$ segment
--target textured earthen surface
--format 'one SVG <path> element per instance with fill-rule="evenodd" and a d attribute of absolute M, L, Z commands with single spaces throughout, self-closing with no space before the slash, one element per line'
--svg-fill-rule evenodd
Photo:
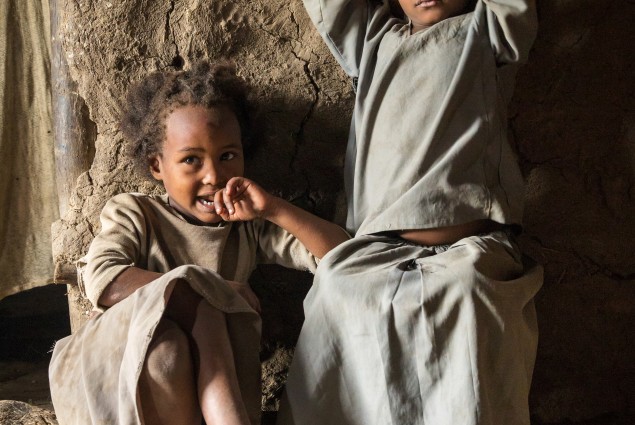
<path fill-rule="evenodd" d="M 527 181 L 526 232 L 521 241 L 527 253 L 545 266 L 545 286 L 537 298 L 541 336 L 530 406 L 536 424 L 624 417 L 635 413 L 635 343 L 631 332 L 635 321 L 635 263 L 632 250 L 635 238 L 635 124 L 634 33 L 635 5 L 631 0 L 539 2 L 541 30 L 528 65 L 522 69 L 510 113 L 513 139 Z M 134 177 L 116 125 L 122 100 L 128 84 L 153 70 L 188 67 L 195 59 L 229 57 L 237 63 L 240 73 L 251 81 L 258 104 L 261 148 L 248 165 L 248 174 L 269 189 L 318 214 L 341 223 L 343 219 L 341 170 L 353 96 L 349 83 L 314 30 L 299 0 L 240 1 L 81 0 L 60 2 L 60 39 L 74 80 L 96 126 L 95 158 L 89 171 L 80 176 L 66 216 L 52 227 L 55 262 L 60 267 L 82 256 L 99 227 L 98 214 L 108 197 L 123 191 L 151 191 L 159 189 Z M 310 285 L 310 276 L 271 268 L 257 270 L 253 283 L 263 302 L 265 332 L 263 346 L 264 410 L 275 410 L 302 317 L 301 300 Z M 77 326 L 88 307 L 73 289 L 70 296 Z"/>
<path fill-rule="evenodd" d="M 635 80 L 631 77 L 635 64 L 635 32 L 631 26 L 635 15 L 635 3 L 626 1 L 541 1 L 540 6 L 540 33 L 529 63 L 520 74 L 513 109 L 512 127 L 528 183 L 525 209 L 527 236 L 524 240 L 527 252 L 545 265 L 545 284 L 537 300 L 541 336 L 531 398 L 532 412 L 544 422 L 630 415 L 635 413 L 635 362 L 635 341 L 632 330 L 635 323 L 635 177 Z"/>
<path fill-rule="evenodd" d="M 58 425 L 55 414 L 49 410 L 39 408 L 23 402 L 8 400 L 2 400 L 0 403 L 0 422 L 4 425 Z"/>

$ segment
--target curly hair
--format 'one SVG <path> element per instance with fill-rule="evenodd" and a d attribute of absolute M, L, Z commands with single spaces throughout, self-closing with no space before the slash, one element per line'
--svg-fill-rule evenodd
<path fill-rule="evenodd" d="M 136 169 L 143 176 L 150 177 L 148 161 L 152 157 L 161 153 L 165 135 L 165 123 L 168 116 L 176 107 L 194 105 L 210 108 L 212 107 L 227 106 L 235 115 L 240 126 L 243 149 L 247 155 L 251 147 L 251 116 L 252 108 L 248 99 L 248 86 L 244 79 L 237 76 L 234 64 L 228 61 L 220 61 L 212 64 L 206 61 L 202 61 L 193 65 L 192 70 L 158 72 L 150 74 L 129 89 L 120 127 L 129 144 L 129 149 Z"/>

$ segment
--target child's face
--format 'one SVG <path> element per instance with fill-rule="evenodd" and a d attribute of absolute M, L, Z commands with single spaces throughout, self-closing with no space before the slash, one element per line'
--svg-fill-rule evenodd
<path fill-rule="evenodd" d="M 170 199 L 170 204 L 182 214 L 195 222 L 208 224 L 221 222 L 221 217 L 217 215 L 212 201 L 216 192 L 223 189 L 230 178 L 244 175 L 244 162 L 240 127 L 235 115 L 228 107 L 208 108 L 197 106 L 181 106 L 170 113 L 166 120 L 166 139 L 163 144 L 161 153 L 150 160 L 151 173 L 156 179 L 162 181 Z"/>
<path fill-rule="evenodd" d="M 412 22 L 413 27 L 412 31 L 413 33 L 431 26 L 443 20 L 461 13 L 467 6 L 468 0 L 398 0 L 404 12 Z"/>

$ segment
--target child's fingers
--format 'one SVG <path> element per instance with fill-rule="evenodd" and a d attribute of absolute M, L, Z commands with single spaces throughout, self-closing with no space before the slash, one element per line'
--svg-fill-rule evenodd
<path fill-rule="evenodd" d="M 239 292 L 241 295 L 255 311 L 261 314 L 261 307 L 259 299 L 251 289 L 247 288 Z"/>
<path fill-rule="evenodd" d="M 240 196 L 246 189 L 248 185 L 247 180 L 243 177 L 232 177 L 228 182 L 226 186 L 227 194 L 231 196 L 235 199 L 235 198 Z"/>
<path fill-rule="evenodd" d="M 231 287 L 235 289 L 247 302 L 256 312 L 261 313 L 261 307 L 260 302 L 257 296 L 253 291 L 248 284 L 234 281 L 227 281 Z"/>
<path fill-rule="evenodd" d="M 234 214 L 235 210 L 233 204 L 232 196 L 228 194 L 228 190 L 223 190 L 222 193 L 223 202 L 225 206 L 225 207 L 230 215 Z"/>
<path fill-rule="evenodd" d="M 220 216 L 224 221 L 231 221 L 231 217 L 229 213 L 222 203 L 219 203 L 216 207 L 216 214 Z"/>
<path fill-rule="evenodd" d="M 223 194 L 223 190 L 220 190 L 215 193 L 214 198 L 214 206 L 217 214 L 221 216 L 224 220 L 227 213 L 224 204 Z"/>
<path fill-rule="evenodd" d="M 254 309 L 254 310 L 260 314 L 262 314 L 262 312 L 261 305 L 259 300 L 255 294 L 253 294 L 252 299 L 251 305 Z"/>
<path fill-rule="evenodd" d="M 242 179 L 241 177 L 232 177 L 227 183 L 225 189 L 228 195 L 233 196 L 236 194 L 239 189 L 240 185 L 241 185 Z"/>
<path fill-rule="evenodd" d="M 233 195 L 234 192 L 236 187 L 239 183 L 239 178 L 237 177 L 232 177 L 227 183 L 225 189 L 228 195 Z"/>

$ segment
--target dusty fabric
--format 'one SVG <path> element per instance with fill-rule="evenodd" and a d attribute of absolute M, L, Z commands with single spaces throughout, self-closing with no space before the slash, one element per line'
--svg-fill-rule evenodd
<path fill-rule="evenodd" d="M 173 208 L 169 205 L 167 195 L 158 197 L 139 194 L 120 194 L 108 201 L 100 215 L 101 231 L 94 239 L 86 256 L 79 261 L 80 286 L 94 306 L 98 307 L 97 302 L 106 286 L 118 275 L 131 265 L 144 269 L 165 273 L 180 265 L 193 264 L 214 270 L 231 280 L 246 282 L 257 264 L 279 264 L 286 267 L 314 271 L 318 261 L 297 239 L 280 227 L 263 220 L 235 223 L 221 223 L 221 227 L 191 225 Z"/>
<path fill-rule="evenodd" d="M 3 164 L 0 170 L 0 272 L 3 277 L 0 287 L 0 299 L 16 292 L 52 282 L 53 271 L 50 226 L 59 216 L 56 194 L 52 118 L 49 77 L 50 37 L 48 0 L 5 0 L 0 3 L 0 160 Z"/>
<path fill-rule="evenodd" d="M 480 219 L 488 219 L 507 224 L 519 224 L 522 218 L 523 179 L 507 140 L 507 104 L 512 92 L 516 66 L 525 60 L 536 33 L 536 12 L 533 0 L 479 0 L 474 12 L 447 19 L 425 30 L 411 35 L 409 23 L 391 16 L 388 3 L 362 0 L 305 0 L 306 9 L 330 49 L 348 75 L 357 79 L 357 95 L 346 160 L 346 184 L 348 199 L 348 230 L 362 235 L 389 230 L 432 228 L 460 224 Z"/>
<path fill-rule="evenodd" d="M 359 236 L 340 245 L 324 257 L 318 268 L 313 286 L 305 301 L 305 322 L 296 348 L 278 418 L 278 425 L 387 425 L 417 424 L 452 425 L 529 425 L 528 396 L 537 346 L 537 326 L 533 298 L 542 284 L 542 268 L 533 264 L 523 265 L 518 248 L 507 234 L 498 232 L 489 235 L 468 237 L 448 247 L 425 247 L 382 235 Z"/>
<path fill-rule="evenodd" d="M 102 229 L 89 250 L 83 272 L 83 282 L 91 299 L 96 300 L 107 284 L 130 265 L 167 274 L 140 289 L 96 318 L 90 320 L 76 333 L 56 343 L 49 371 L 52 399 L 59 421 L 65 425 L 94 423 L 115 424 L 141 424 L 136 397 L 137 384 L 149 343 L 162 316 L 173 286 L 177 280 L 185 280 L 214 307 L 226 313 L 227 327 L 234 355 L 241 393 L 253 424 L 259 423 L 261 398 L 259 349 L 260 343 L 260 317 L 224 280 L 245 281 L 258 262 L 278 262 L 297 269 L 315 270 L 316 260 L 297 240 L 280 228 L 260 221 L 226 224 L 219 227 L 193 225 L 182 219 L 166 202 L 167 198 L 124 193 L 108 201 L 101 215 Z"/>
<path fill-rule="evenodd" d="M 426 247 L 405 242 L 387 230 L 432 228 L 488 219 L 511 225 L 521 223 L 523 182 L 506 138 L 506 106 L 512 89 L 515 65 L 524 60 L 535 35 L 535 8 L 532 0 L 481 0 L 473 12 L 451 18 L 411 35 L 409 23 L 392 17 L 387 2 L 356 0 L 304 0 L 310 16 L 346 73 L 358 79 L 356 103 L 347 154 L 346 172 L 349 207 L 348 227 L 357 236 L 329 253 L 319 265 L 312 288 L 305 301 L 305 321 L 297 344 L 277 424 L 400 425 L 404 424 L 465 425 L 529 425 L 528 397 L 537 344 L 537 328 L 533 298 L 542 284 L 542 267 L 522 262 L 520 251 L 506 231 L 466 238 L 448 247 Z"/>

